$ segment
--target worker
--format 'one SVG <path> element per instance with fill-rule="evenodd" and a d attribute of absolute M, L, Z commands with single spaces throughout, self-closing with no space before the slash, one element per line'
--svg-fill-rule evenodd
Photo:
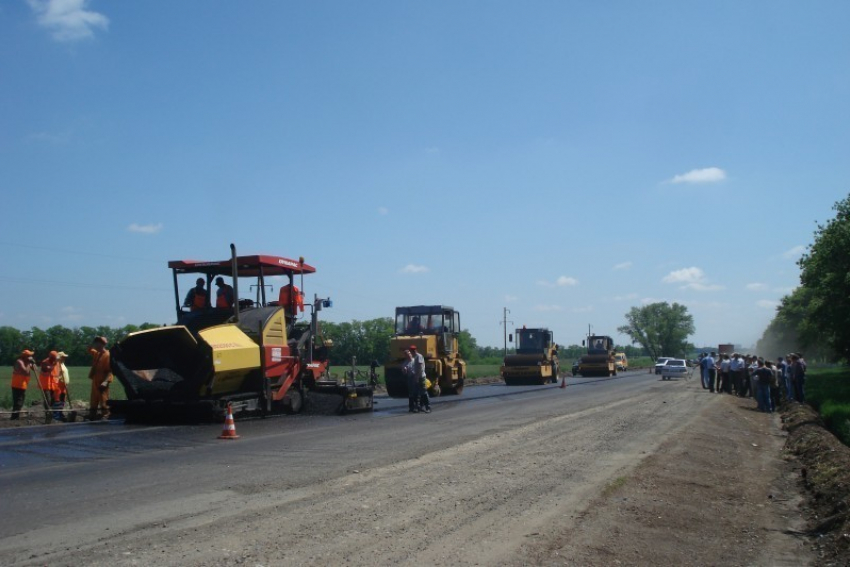
<path fill-rule="evenodd" d="M 215 283 L 218 288 L 216 302 L 216 308 L 225 309 L 232 309 L 234 302 L 234 294 L 232 286 L 225 283 L 222 277 L 217 277 Z"/>
<path fill-rule="evenodd" d="M 50 351 L 47 358 L 42 361 L 40 365 L 40 370 L 38 378 L 39 384 L 43 394 L 45 410 L 50 411 L 53 407 L 56 400 L 56 375 L 57 351 Z"/>
<path fill-rule="evenodd" d="M 423 355 L 418 353 L 416 345 L 411 345 L 409 349 L 412 358 L 411 367 L 414 386 L 413 390 L 416 398 L 414 402 L 415 411 L 431 412 L 430 402 L 425 383 L 426 379 L 425 361 Z"/>
<path fill-rule="evenodd" d="M 303 294 L 298 287 L 292 284 L 288 284 L 288 285 L 281 287 L 279 293 L 278 304 L 286 309 L 287 313 L 291 313 L 293 316 L 296 309 L 300 312 L 304 312 L 304 305 Z"/>
<path fill-rule="evenodd" d="M 412 316 L 408 322 L 407 328 L 405 330 L 405 334 L 420 334 L 423 330 L 420 317 L 418 316 Z"/>
<path fill-rule="evenodd" d="M 89 373 L 89 378 L 91 382 L 91 389 L 89 413 L 89 418 L 92 422 L 97 419 L 99 409 L 101 413 L 100 419 L 108 419 L 109 415 L 108 403 L 109 397 L 109 387 L 113 379 L 111 368 L 109 349 L 106 349 L 107 341 L 105 337 L 99 336 L 94 339 L 88 351 L 92 356 L 93 361 Z"/>
<path fill-rule="evenodd" d="M 205 288 L 205 282 L 204 278 L 198 278 L 196 281 L 196 286 L 189 290 L 182 306 L 190 308 L 191 311 L 203 310 L 207 305 L 208 294 Z"/>
<path fill-rule="evenodd" d="M 34 352 L 25 348 L 15 362 L 13 366 L 11 385 L 12 393 L 13 407 L 10 420 L 19 420 L 20 411 L 25 403 L 26 392 L 31 374 L 35 367 Z"/>
<path fill-rule="evenodd" d="M 60 410 L 64 409 L 66 400 L 70 400 L 68 393 L 68 387 L 70 382 L 69 373 L 65 361 L 69 356 L 63 351 L 57 352 L 56 377 L 56 399 L 54 403 L 54 419 L 65 421 L 65 414 Z"/>

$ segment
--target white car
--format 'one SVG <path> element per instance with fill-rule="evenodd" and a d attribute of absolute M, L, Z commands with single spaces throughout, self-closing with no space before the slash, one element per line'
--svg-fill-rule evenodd
<path fill-rule="evenodd" d="M 662 380 L 666 380 L 687 376 L 689 371 L 686 361 L 683 359 L 672 358 L 667 360 L 665 364 L 661 368 L 661 372 Z"/>
<path fill-rule="evenodd" d="M 654 373 L 657 375 L 661 374 L 661 370 L 668 360 L 672 359 L 669 357 L 659 357 L 656 362 L 654 366 Z"/>

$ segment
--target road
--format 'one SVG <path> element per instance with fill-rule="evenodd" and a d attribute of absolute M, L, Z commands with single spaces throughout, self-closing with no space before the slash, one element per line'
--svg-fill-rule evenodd
<path fill-rule="evenodd" d="M 515 563 L 528 543 L 556 526 L 562 530 L 581 506 L 687 422 L 705 401 L 683 382 L 662 382 L 654 375 L 630 371 L 612 379 L 570 379 L 565 390 L 554 386 L 511 388 L 499 385 L 468 387 L 462 396 L 435 399 L 433 414 L 407 414 L 405 400 L 379 399 L 374 414 L 293 416 L 237 421 L 238 441 L 217 440 L 221 425 L 173 426 L 131 426 L 113 422 L 0 431 L 0 500 L 6 513 L 0 515 L 0 564 L 171 564 L 226 565 L 245 561 L 254 564 L 362 563 L 377 564 L 417 561 L 435 564 Z"/>

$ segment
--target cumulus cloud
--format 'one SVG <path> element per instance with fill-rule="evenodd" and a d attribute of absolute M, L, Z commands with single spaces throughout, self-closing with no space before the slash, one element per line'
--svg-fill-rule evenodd
<path fill-rule="evenodd" d="M 639 297 L 637 293 L 631 293 L 624 295 L 620 296 L 616 296 L 612 299 L 615 301 L 625 301 L 637 299 Z"/>
<path fill-rule="evenodd" d="M 380 215 L 385 215 L 389 214 L 389 209 L 386 207 L 385 207 L 381 206 L 383 207 L 378 207 L 378 209 L 377 210 Z"/>
<path fill-rule="evenodd" d="M 627 261 L 615 265 L 612 270 L 626 270 L 630 268 L 633 264 L 631 261 Z"/>
<path fill-rule="evenodd" d="M 665 283 L 681 283 L 680 289 L 689 289 L 697 291 L 715 291 L 725 289 L 721 285 L 709 283 L 706 279 L 703 270 L 697 267 L 689 267 L 671 272 L 661 280 Z"/>
<path fill-rule="evenodd" d="M 711 167 L 702 169 L 695 169 L 683 174 L 674 175 L 670 182 L 676 184 L 681 183 L 712 183 L 721 181 L 726 178 L 726 174 L 724 170 L 716 167 Z"/>
<path fill-rule="evenodd" d="M 758 307 L 766 309 L 774 309 L 780 304 L 776 301 L 770 300 L 760 300 L 755 303 Z"/>
<path fill-rule="evenodd" d="M 147 234 L 155 234 L 161 231 L 163 227 L 162 223 L 141 225 L 136 223 L 131 223 L 127 228 L 128 232 Z"/>
<path fill-rule="evenodd" d="M 558 305 L 546 305 L 540 304 L 542 305 L 536 305 L 534 308 L 535 311 L 546 312 L 554 312 L 561 311 L 564 309 Z"/>
<path fill-rule="evenodd" d="M 800 258 L 807 248 L 801 244 L 790 249 L 783 253 L 783 256 L 788 259 L 793 259 L 795 260 Z"/>
<path fill-rule="evenodd" d="M 51 31 L 54 38 L 59 41 L 74 41 L 93 37 L 95 29 L 107 29 L 109 24 L 108 18 L 102 14 L 86 9 L 89 4 L 89 0 L 27 0 L 30 7 L 36 15 L 39 25 Z"/>
<path fill-rule="evenodd" d="M 697 267 L 691 267 L 673 271 L 666 276 L 661 280 L 666 283 L 683 283 L 698 282 L 703 280 L 705 276 L 703 270 Z"/>
<path fill-rule="evenodd" d="M 425 273 L 429 271 L 428 267 L 421 265 L 412 264 L 408 264 L 401 269 L 400 272 L 410 274 Z"/>
<path fill-rule="evenodd" d="M 754 291 L 761 291 L 766 290 L 768 286 L 766 284 L 760 283 L 750 283 L 745 286 L 747 290 Z"/>

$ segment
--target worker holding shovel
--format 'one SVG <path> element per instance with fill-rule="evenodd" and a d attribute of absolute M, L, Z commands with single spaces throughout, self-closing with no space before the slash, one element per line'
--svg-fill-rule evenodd
<path fill-rule="evenodd" d="M 35 363 L 33 357 L 35 352 L 25 349 L 20 356 L 14 363 L 11 383 L 13 404 L 13 408 L 10 419 L 15 420 L 19 420 L 20 411 L 23 407 L 25 401 L 26 393 L 31 373 L 34 369 Z"/>
<path fill-rule="evenodd" d="M 56 380 L 57 351 L 50 351 L 48 357 L 43 360 L 40 365 L 40 371 L 38 377 L 39 386 L 43 394 L 45 411 L 49 412 L 53 410 L 55 406 L 57 385 Z"/>

